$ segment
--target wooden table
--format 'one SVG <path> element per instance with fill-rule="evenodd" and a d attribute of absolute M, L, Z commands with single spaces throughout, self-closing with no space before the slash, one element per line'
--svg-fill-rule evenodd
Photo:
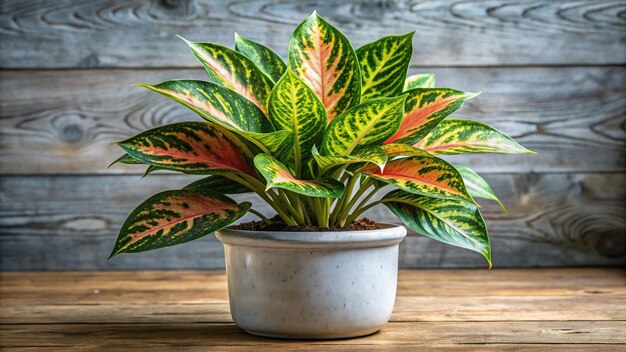
<path fill-rule="evenodd" d="M 329 341 L 286 341 L 251 336 L 238 329 L 231 321 L 227 299 L 227 290 L 224 272 L 218 271 L 51 272 L 41 273 L 5 272 L 0 274 L 0 346 L 2 350 L 28 351 L 113 350 L 126 351 L 133 348 L 154 351 L 193 351 L 216 350 L 274 351 L 279 348 L 306 350 L 374 351 L 449 350 L 493 351 L 524 350 L 600 350 L 609 351 L 626 350 L 626 269 L 541 269 L 495 270 L 405 270 L 400 272 L 397 303 L 392 320 L 381 332 L 363 338 Z"/>

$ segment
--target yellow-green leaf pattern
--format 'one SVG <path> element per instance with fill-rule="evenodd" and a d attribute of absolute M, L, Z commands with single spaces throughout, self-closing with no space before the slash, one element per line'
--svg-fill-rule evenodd
<path fill-rule="evenodd" d="M 251 206 L 250 201 L 238 204 L 226 196 L 211 192 L 195 189 L 197 190 L 175 190 L 162 192 L 148 199 L 133 211 L 122 226 L 112 253 L 111 257 L 121 253 L 136 253 L 170 246 L 194 240 L 210 234 L 227 226 L 244 215 Z"/>
<path fill-rule="evenodd" d="M 444 154 L 449 155 L 469 153 L 505 153 L 509 154 L 528 153 L 533 154 L 535 153 L 518 144 L 515 140 L 494 128 L 480 122 L 470 120 L 450 119 L 445 119 L 438 126 L 415 145 L 434 154 Z"/>
<path fill-rule="evenodd" d="M 221 45 L 213 43 L 190 42 L 185 40 L 194 56 L 203 64 L 211 81 L 221 84 L 228 88 L 233 90 L 246 98 L 256 105 L 263 113 L 267 114 L 267 106 L 273 83 L 270 78 L 263 73 L 248 57 L 236 51 Z"/>
<path fill-rule="evenodd" d="M 205 119 L 228 128 L 234 131 L 263 132 L 274 131 L 268 119 L 258 107 L 239 94 L 217 83 L 195 80 L 175 80 L 160 83 L 156 85 L 140 84 L 135 85 L 152 90 L 184 105 Z"/>
<path fill-rule="evenodd" d="M 265 74 L 275 82 L 279 80 L 286 70 L 286 65 L 279 55 L 264 45 L 243 37 L 235 33 L 235 50 L 241 53 L 247 57 Z"/>
<path fill-rule="evenodd" d="M 212 175 L 190 183 L 182 189 L 190 189 L 192 190 L 196 189 L 209 191 L 221 194 L 237 194 L 251 192 L 253 191 L 247 187 L 243 185 L 233 181 L 225 176 L 219 175 Z"/>
<path fill-rule="evenodd" d="M 347 156 L 336 155 L 328 156 L 321 156 L 315 147 L 313 147 L 313 156 L 322 173 L 323 174 L 336 166 L 368 162 L 376 164 L 382 171 L 387 161 L 387 155 L 381 146 L 368 146 L 358 150 Z"/>
<path fill-rule="evenodd" d="M 338 30 L 317 14 L 313 14 L 299 25 L 294 32 L 289 42 L 288 59 L 288 65 L 302 80 L 308 84 L 319 97 L 326 109 L 329 120 L 351 107 L 359 103 L 361 92 L 361 78 L 358 60 L 355 52 L 347 38 Z"/>
<path fill-rule="evenodd" d="M 409 95 L 406 100 L 405 113 L 400 128 L 386 143 L 397 143 L 414 144 L 427 134 L 444 118 L 461 107 L 464 101 L 476 96 L 476 93 L 468 93 L 451 89 L 443 88 L 417 88 L 404 92 Z"/>
<path fill-rule="evenodd" d="M 127 154 L 124 154 L 111 163 L 108 167 L 110 167 L 116 164 L 124 164 L 139 165 L 143 163 Z"/>
<path fill-rule="evenodd" d="M 301 79 L 288 69 L 283 76 L 277 83 L 271 94 L 269 107 L 270 117 L 276 129 L 292 130 L 294 140 L 292 152 L 296 174 L 300 178 L 302 166 L 311 159 L 311 148 L 322 140 L 327 122 L 325 109 L 318 97 Z"/>
<path fill-rule="evenodd" d="M 498 203 L 504 213 L 508 214 L 508 212 L 504 206 L 495 194 L 495 193 L 489 184 L 477 173 L 469 167 L 460 166 L 456 166 L 463 179 L 467 189 L 470 195 L 475 198 L 480 198 L 492 200 Z"/>
<path fill-rule="evenodd" d="M 410 76 L 406 78 L 404 86 L 404 91 L 416 88 L 435 88 L 435 74 L 425 73 L 427 74 L 415 74 Z"/>
<path fill-rule="evenodd" d="M 407 96 L 403 95 L 398 97 L 388 98 L 374 99 L 349 109 L 333 120 L 328 126 L 321 145 L 321 155 L 341 155 L 345 156 L 349 155 L 358 148 L 373 145 L 380 145 L 397 131 L 402 120 L 404 103 Z"/>
<path fill-rule="evenodd" d="M 265 154 L 258 154 L 254 159 L 255 166 L 260 173 L 267 181 L 267 189 L 274 188 L 280 188 L 311 197 L 321 197 L 336 198 L 341 196 L 344 189 L 344 185 L 338 181 L 330 178 L 313 181 L 309 180 L 300 180 L 293 176 L 286 166 L 274 158 Z"/>
<path fill-rule="evenodd" d="M 414 156 L 392 160 L 387 162 L 385 166 L 384 171 L 380 171 L 378 167 L 369 166 L 364 169 L 363 173 L 374 178 L 397 187 L 408 192 L 438 198 L 443 198 L 458 199 L 474 203 L 475 202 L 468 193 L 461 176 L 457 170 L 451 165 L 443 160 L 424 152 L 421 156 Z"/>
<path fill-rule="evenodd" d="M 164 169 L 194 174 L 233 173 L 242 173 L 257 177 L 251 163 L 253 155 L 249 148 L 230 132 L 218 126 L 203 122 L 181 122 L 152 129 L 118 143 L 129 155 L 145 164 L 152 165 Z"/>
<path fill-rule="evenodd" d="M 485 257 L 491 267 L 492 263 L 491 256 L 491 248 L 486 225 L 477 207 L 467 202 L 451 199 L 444 199 L 432 198 L 409 193 L 399 190 L 395 190 L 383 197 L 382 202 L 412 230 L 434 239 L 456 246 L 472 250 L 481 254 Z"/>
<path fill-rule="evenodd" d="M 413 32 L 404 35 L 394 36 L 388 36 L 371 43 L 367 44 L 356 50 L 356 53 L 359 60 L 361 71 L 361 103 L 371 99 L 396 96 L 402 92 L 413 49 L 412 44 Z"/>

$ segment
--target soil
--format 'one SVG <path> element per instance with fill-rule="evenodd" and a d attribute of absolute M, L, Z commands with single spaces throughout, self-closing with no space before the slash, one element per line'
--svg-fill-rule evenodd
<path fill-rule="evenodd" d="M 366 230 L 371 230 L 378 229 L 381 227 L 373 221 L 367 218 L 362 218 L 342 228 L 336 227 L 325 228 L 313 225 L 295 226 L 290 226 L 286 224 L 276 215 L 274 218 L 270 219 L 272 223 L 268 224 L 262 221 L 252 221 L 231 226 L 228 228 L 239 230 L 259 231 L 296 232 L 322 232 Z"/>

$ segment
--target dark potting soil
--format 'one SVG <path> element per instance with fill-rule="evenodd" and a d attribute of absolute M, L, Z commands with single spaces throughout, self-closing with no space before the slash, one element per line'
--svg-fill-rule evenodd
<path fill-rule="evenodd" d="M 340 231 L 371 230 L 378 229 L 381 227 L 373 221 L 367 218 L 362 218 L 342 228 L 336 227 L 325 228 L 313 225 L 295 226 L 286 225 L 277 215 L 271 219 L 271 223 L 267 224 L 261 220 L 257 221 L 252 221 L 231 226 L 228 228 L 240 230 L 258 231 L 297 232 L 317 232 Z"/>

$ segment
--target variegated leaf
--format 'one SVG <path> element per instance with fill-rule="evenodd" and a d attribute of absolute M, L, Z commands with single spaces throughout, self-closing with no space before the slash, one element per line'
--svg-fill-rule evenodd
<path fill-rule="evenodd" d="M 281 160 L 288 160 L 290 155 L 292 154 L 292 149 L 294 142 L 294 136 L 292 131 L 285 130 L 266 133 L 258 133 L 246 132 L 244 136 L 255 143 L 258 146 L 263 146 L 262 152 L 269 152 L 269 154 Z"/>
<path fill-rule="evenodd" d="M 194 240 L 210 234 L 227 226 L 244 215 L 251 206 L 250 201 L 238 204 L 228 197 L 211 192 L 198 190 L 173 190 L 160 193 L 145 201 L 131 213 L 123 225 L 112 252 L 111 257 L 121 253 L 136 253 L 166 247 Z"/>
<path fill-rule="evenodd" d="M 313 147 L 313 156 L 320 169 L 322 174 L 329 170 L 335 166 L 370 162 L 378 166 L 382 171 L 387 161 L 387 155 L 381 146 L 368 146 L 358 150 L 347 156 L 336 155 L 328 156 L 321 156 L 315 147 Z"/>
<path fill-rule="evenodd" d="M 271 94 L 269 107 L 270 117 L 276 129 L 292 130 L 294 142 L 292 152 L 295 163 L 296 176 L 301 174 L 301 165 L 305 165 L 311 159 L 311 147 L 321 142 L 327 122 L 326 112 L 324 107 L 314 92 L 288 68 L 285 73 L 277 83 Z"/>
<path fill-rule="evenodd" d="M 152 129 L 118 143 L 129 155 L 145 164 L 156 166 L 160 168 L 194 174 L 208 174 L 228 172 L 237 172 L 256 176 L 250 161 L 253 155 L 247 146 L 231 133 L 226 130 L 215 125 L 203 122 L 181 122 Z"/>
<path fill-rule="evenodd" d="M 468 120 L 452 119 L 446 119 L 440 123 L 437 127 L 415 145 L 434 154 L 444 154 L 449 155 L 469 153 L 506 153 L 510 154 L 525 153 L 535 154 L 534 153 L 520 145 L 510 137 L 492 127 L 480 122 Z"/>
<path fill-rule="evenodd" d="M 404 95 L 398 97 L 375 99 L 356 106 L 346 111 L 332 121 L 328 126 L 321 145 L 321 155 L 332 155 L 345 156 L 349 155 L 358 148 L 373 145 L 380 145 L 395 133 L 400 125 L 403 113 L 403 109 L 406 96 Z"/>
<path fill-rule="evenodd" d="M 413 49 L 412 44 L 413 32 L 404 35 L 394 36 L 388 36 L 371 43 L 367 44 L 356 50 L 356 53 L 359 60 L 361 71 L 361 102 L 376 98 L 392 97 L 398 95 L 402 92 L 408 67 L 411 59 Z"/>
<path fill-rule="evenodd" d="M 186 80 L 168 81 L 154 86 L 142 84 L 138 85 L 160 93 L 186 106 L 208 121 L 215 123 L 241 136 L 250 141 L 262 150 L 268 152 L 282 160 L 291 149 L 293 144 L 293 135 L 291 131 L 273 131 L 272 125 L 262 112 L 252 103 L 240 95 L 218 84 L 210 82 Z"/>
<path fill-rule="evenodd" d="M 124 154 L 111 163 L 108 167 L 110 167 L 116 164 L 124 164 L 139 165 L 143 163 L 127 154 Z"/>
<path fill-rule="evenodd" d="M 400 157 L 419 156 L 428 155 L 430 154 L 420 149 L 410 145 L 398 143 L 393 143 L 389 144 L 386 144 L 381 147 L 385 152 L 389 158 Z"/>
<path fill-rule="evenodd" d="M 329 120 L 351 107 L 359 103 L 361 92 L 361 82 L 359 65 L 357 57 L 348 39 L 338 30 L 314 12 L 314 13 L 297 27 L 290 40 L 288 54 L 288 65 L 302 80 L 308 84 L 319 97 L 326 109 Z"/>
<path fill-rule="evenodd" d="M 140 84 L 135 84 L 161 94 L 184 105 L 205 119 L 221 125 L 234 131 L 263 132 L 269 132 L 273 130 L 269 120 L 257 106 L 239 94 L 217 83 L 195 80 L 175 80 L 160 83 L 156 85 Z"/>
<path fill-rule="evenodd" d="M 493 200 L 497 202 L 503 211 L 504 213 L 508 214 L 508 212 L 504 206 L 498 198 L 488 183 L 480 175 L 470 168 L 461 166 L 456 166 L 463 179 L 469 194 L 473 197 Z"/>
<path fill-rule="evenodd" d="M 252 192 L 249 188 L 220 175 L 212 175 L 196 181 L 184 187 L 183 189 L 202 190 L 211 191 L 216 193 L 225 194 L 238 194 L 243 193 Z"/>
<path fill-rule="evenodd" d="M 265 154 L 259 154 L 254 157 L 254 162 L 257 169 L 267 182 L 267 189 L 274 188 L 280 188 L 311 197 L 320 197 L 337 198 L 341 196 L 344 189 L 344 185 L 336 180 L 328 178 L 315 181 L 305 180 L 300 180 L 294 177 L 284 164 L 272 157 Z"/>
<path fill-rule="evenodd" d="M 426 74 L 415 74 L 410 76 L 406 78 L 404 85 L 404 91 L 416 88 L 435 88 L 435 75 L 428 73 Z"/>
<path fill-rule="evenodd" d="M 404 115 L 400 128 L 386 143 L 397 143 L 414 144 L 427 134 L 444 118 L 461 107 L 464 101 L 479 95 L 476 93 L 468 93 L 446 88 L 417 88 L 404 92 L 408 94 L 405 106 Z"/>
<path fill-rule="evenodd" d="M 452 199 L 444 199 L 432 198 L 396 190 L 383 197 L 382 202 L 412 230 L 439 241 L 480 253 L 487 259 L 490 268 L 492 264 L 491 255 L 491 248 L 486 225 L 477 207 L 466 202 Z"/>
<path fill-rule="evenodd" d="M 265 74 L 275 82 L 279 80 L 286 70 L 286 65 L 279 55 L 264 45 L 243 37 L 235 33 L 235 50 L 241 53 L 247 57 Z"/>
<path fill-rule="evenodd" d="M 457 170 L 451 165 L 445 161 L 423 151 L 423 155 L 419 155 L 388 161 L 383 172 L 376 167 L 369 166 L 364 169 L 363 173 L 369 176 L 397 187 L 408 192 L 433 197 L 440 198 L 459 199 L 474 203 L 475 202 L 468 193 L 461 176 Z"/>
<path fill-rule="evenodd" d="M 213 43 L 190 42 L 182 38 L 187 43 L 192 53 L 204 66 L 210 79 L 214 82 L 219 83 L 230 89 L 240 94 L 255 104 L 263 113 L 267 114 L 267 109 L 268 101 L 273 85 L 271 79 L 267 76 L 246 56 L 236 51 L 221 45 Z"/>
<path fill-rule="evenodd" d="M 152 165 L 149 165 L 145 171 L 143 176 L 141 177 L 144 178 L 150 174 L 156 171 L 160 170 L 160 168 Z"/>

